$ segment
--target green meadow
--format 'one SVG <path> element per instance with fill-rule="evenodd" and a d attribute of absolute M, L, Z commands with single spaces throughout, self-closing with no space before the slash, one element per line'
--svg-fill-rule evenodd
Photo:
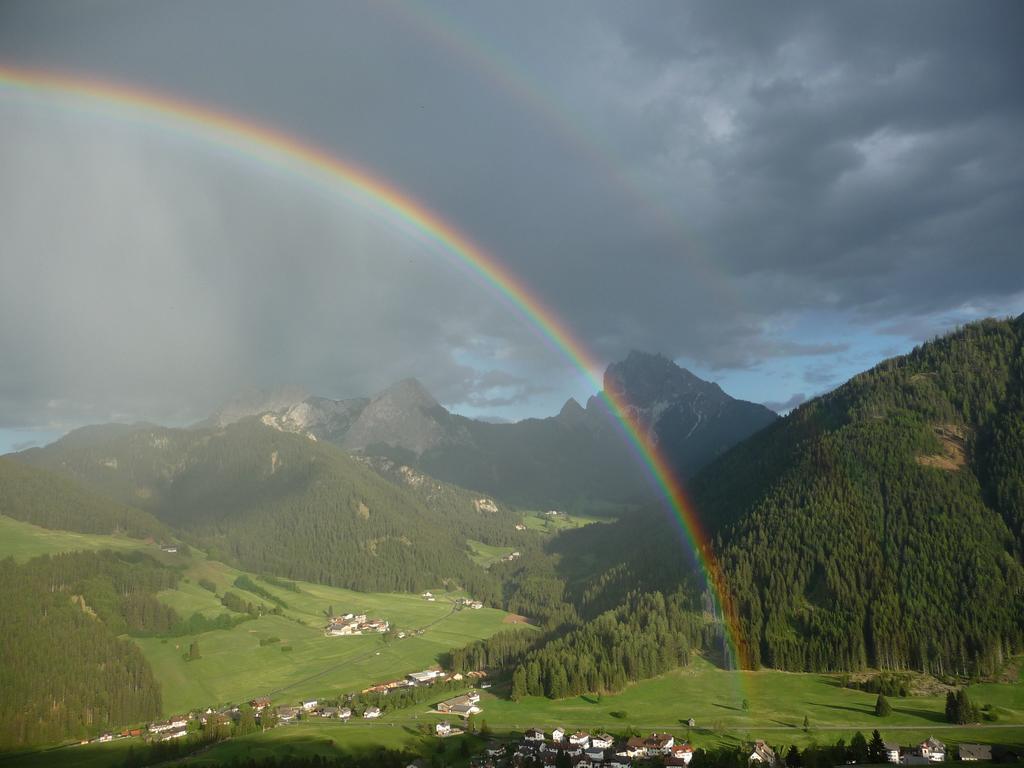
<path fill-rule="evenodd" d="M 470 558 L 478 565 L 484 568 L 488 568 L 493 564 L 515 551 L 515 547 L 505 547 L 490 545 L 474 540 L 467 540 L 470 550 Z"/>
<path fill-rule="evenodd" d="M 159 553 L 159 549 L 156 545 L 122 536 L 97 535 L 47 529 L 0 515 L 0 558 L 12 557 L 17 561 L 22 562 L 40 555 L 72 551 L 107 549 L 121 549 L 125 550 L 138 549 Z"/>
<path fill-rule="evenodd" d="M 429 603 L 418 595 L 366 593 L 308 583 L 298 583 L 299 592 L 277 587 L 252 574 L 247 574 L 261 587 L 286 603 L 282 616 L 268 615 L 242 622 L 233 628 L 174 638 L 135 638 L 161 684 L 164 712 L 168 715 L 221 703 L 232 703 L 268 694 L 284 702 L 307 697 L 334 697 L 437 664 L 442 653 L 509 628 L 534 631 L 526 625 L 505 623 L 506 612 L 492 609 L 457 609 L 453 601 L 465 593 L 434 590 L 438 600 Z M 263 599 L 232 584 L 244 572 L 208 558 L 193 548 L 191 556 L 162 553 L 155 544 L 122 537 L 53 531 L 0 516 L 0 557 L 12 556 L 22 561 L 42 554 L 88 549 L 136 549 L 183 568 L 183 577 L 177 588 L 157 595 L 185 618 L 196 612 L 212 617 L 228 612 L 220 603 L 220 596 L 228 589 L 256 604 Z M 339 614 L 350 612 L 387 619 L 394 630 L 407 632 L 406 638 L 376 634 L 347 637 L 326 637 L 323 632 L 328 612 Z M 202 658 L 188 662 L 183 658 L 193 640 L 198 642 Z M 216 585 L 216 595 L 198 584 L 202 578 Z"/>
<path fill-rule="evenodd" d="M 571 514 L 560 511 L 557 516 L 548 516 L 542 510 L 525 513 L 521 522 L 530 530 L 546 533 L 556 533 L 563 530 L 577 528 L 592 524 L 612 522 L 614 518 L 602 517 L 580 514 Z"/>
<path fill-rule="evenodd" d="M 973 729 L 950 727 L 944 718 L 945 694 L 889 698 L 893 713 L 884 719 L 874 716 L 875 694 L 841 687 L 836 676 L 773 671 L 737 672 L 722 671 L 700 658 L 688 667 L 632 685 L 617 695 L 585 695 L 557 701 L 531 696 L 516 702 L 483 693 L 483 717 L 494 730 L 521 730 L 531 726 L 603 729 L 615 732 L 627 729 L 670 731 L 705 746 L 759 738 L 788 743 L 828 743 L 876 728 L 902 743 L 933 733 L 954 740 L 1002 741 L 1011 737 L 1018 744 L 1024 740 L 1024 683 L 988 683 L 971 686 L 968 693 L 979 706 L 991 704 L 999 719 L 992 726 Z M 692 717 L 697 727 L 689 729 L 685 722 Z M 809 731 L 802 730 L 805 716 L 809 722 Z"/>
<path fill-rule="evenodd" d="M 463 594 L 436 590 L 437 600 L 430 603 L 418 595 L 367 593 L 301 582 L 296 593 L 253 577 L 260 586 L 284 602 L 283 616 L 269 615 L 243 622 L 229 630 L 218 630 L 181 638 L 136 638 L 162 685 L 165 713 L 170 714 L 198 707 L 250 699 L 258 695 L 269 695 L 281 701 L 296 701 L 301 698 L 331 698 L 437 664 L 444 653 L 513 626 L 504 622 L 506 612 L 487 608 L 476 610 L 456 608 L 454 599 Z M 212 616 L 224 612 L 218 596 L 228 589 L 257 603 L 260 598 L 231 585 L 242 571 L 197 556 L 178 589 L 160 593 L 159 597 L 185 617 L 196 611 Z M 338 614 L 352 612 L 388 620 L 395 633 L 340 637 L 326 637 L 323 631 L 328 613 Z M 201 659 L 186 662 L 183 657 L 193 639 L 199 644 Z M 199 586 L 199 579 L 211 580 L 217 587 L 217 595 Z M 405 632 L 407 636 L 398 640 L 397 632 Z"/>

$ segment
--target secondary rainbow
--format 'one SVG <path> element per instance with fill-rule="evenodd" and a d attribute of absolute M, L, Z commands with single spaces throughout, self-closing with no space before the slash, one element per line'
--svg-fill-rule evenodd
<path fill-rule="evenodd" d="M 0 66 L 0 94 L 5 91 L 66 109 L 84 109 L 111 115 L 117 119 L 147 123 L 268 164 L 338 190 L 368 210 L 429 243 L 481 283 L 487 285 L 512 311 L 527 321 L 547 345 L 558 350 L 591 380 L 618 428 L 659 493 L 676 518 L 706 582 L 715 612 L 724 620 L 726 652 L 739 667 L 746 667 L 746 656 L 733 603 L 707 537 L 681 485 L 665 459 L 630 416 L 628 404 L 615 394 L 605 391 L 599 375 L 600 365 L 553 311 L 534 296 L 520 280 L 490 254 L 416 200 L 352 162 L 268 126 L 137 87 L 65 73 Z"/>

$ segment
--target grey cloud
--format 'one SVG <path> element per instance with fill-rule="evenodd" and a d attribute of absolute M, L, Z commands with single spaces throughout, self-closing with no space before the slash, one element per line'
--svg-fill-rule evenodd
<path fill-rule="evenodd" d="M 944 325 L 965 304 L 1000 311 L 1024 293 L 1019 244 L 1024 234 L 1024 102 L 1018 81 L 1024 59 L 1018 36 L 1024 11 L 1019 3 L 778 3 L 754 6 L 734 3 L 313 4 L 298 12 L 269 2 L 67 5 L 38 1 L 6 3 L 0 17 L 0 60 L 139 83 L 270 124 L 359 162 L 435 210 L 491 253 L 605 363 L 633 348 L 656 349 L 715 371 L 810 362 L 803 377 L 812 387 L 828 384 L 848 344 L 795 342 L 774 332 L 781 320 L 814 311 L 842 335 Z M 0 225 L 5 233 L 0 290 L 0 425 L 37 425 L 122 416 L 187 421 L 243 386 L 271 387 L 289 380 L 328 397 L 366 394 L 413 374 L 451 407 L 549 409 L 576 374 L 503 299 L 430 244 L 358 209 L 362 205 L 250 160 L 164 132 L 26 104 L 0 90 Z"/>
<path fill-rule="evenodd" d="M 800 392 L 794 394 L 785 401 L 771 401 L 763 402 L 762 405 L 780 414 L 786 414 L 808 400 L 807 394 Z"/>

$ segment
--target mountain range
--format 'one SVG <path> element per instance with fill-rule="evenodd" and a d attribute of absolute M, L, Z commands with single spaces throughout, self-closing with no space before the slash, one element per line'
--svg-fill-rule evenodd
<path fill-rule="evenodd" d="M 694 650 L 720 662 L 800 671 L 920 670 L 948 679 L 998 674 L 1024 644 L 1024 319 L 978 322 L 874 367 L 780 419 L 755 405 L 739 402 L 662 357 L 635 353 L 607 369 L 605 384 L 649 438 L 688 475 L 689 500 L 710 536 L 700 557 L 714 564 L 725 612 L 714 611 L 700 565 L 662 502 L 648 501 L 623 448 L 597 397 L 582 406 L 571 399 L 556 417 L 493 425 L 449 413 L 415 380 L 404 380 L 373 398 L 336 401 L 304 395 L 248 395 L 191 428 L 110 424 L 79 429 L 50 445 L 0 458 L 0 514 L 47 528 L 189 543 L 209 558 L 262 574 L 372 591 L 417 591 L 445 586 L 461 588 L 488 604 L 531 617 L 538 633 L 505 633 L 453 652 L 464 669 L 486 667 L 509 677 L 514 691 L 558 697 L 591 691 L 613 691 L 684 662 Z M 144 658 L 116 638 L 123 629 L 113 613 L 99 623 L 49 589 L 54 570 L 77 569 L 71 592 L 101 607 L 121 604 L 124 621 L 169 622 L 157 595 L 169 573 L 154 572 L 146 595 L 122 587 L 152 570 L 149 559 L 109 555 L 0 564 L 0 589 L 19 609 L 5 614 L 5 643 L 23 656 L 38 645 L 40 605 L 98 670 L 115 664 L 144 683 L 120 722 L 152 710 L 156 688 Z M 580 528 L 560 528 L 515 506 L 515 500 L 568 499 L 592 513 L 629 499 L 631 508 Z M 32 681 L 47 679 L 45 661 L 28 661 L 19 676 L 23 698 L 43 713 L 51 696 Z M 82 674 L 68 723 L 87 717 L 104 697 L 93 678 Z M 74 729 L 46 716 L 46 739 L 60 738 Z M 718 658 L 727 633 L 738 641 L 739 658 Z M 500 553 L 482 564 L 479 552 Z"/>
<path fill-rule="evenodd" d="M 348 452 L 392 458 L 447 482 L 485 492 L 521 505 L 578 509 L 604 504 L 622 505 L 642 500 L 650 491 L 642 472 L 625 447 L 600 397 L 594 395 L 584 407 L 571 398 L 554 417 L 496 424 L 450 413 L 415 379 L 406 379 L 371 397 L 337 400 L 306 396 L 297 389 L 235 399 L 203 423 L 223 426 L 248 416 L 258 416 L 268 426 L 335 444 Z M 606 370 L 603 387 L 628 405 L 630 416 L 661 449 L 679 475 L 685 478 L 738 442 L 778 418 L 766 407 L 732 398 L 717 385 L 701 379 L 663 356 L 635 351 Z"/>

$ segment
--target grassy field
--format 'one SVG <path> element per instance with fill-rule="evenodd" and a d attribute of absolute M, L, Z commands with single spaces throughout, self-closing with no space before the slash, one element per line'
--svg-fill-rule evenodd
<path fill-rule="evenodd" d="M 473 540 L 466 540 L 471 550 L 470 558 L 477 564 L 484 568 L 488 568 L 493 564 L 515 551 L 515 547 L 503 547 L 485 544 L 481 542 Z"/>
<path fill-rule="evenodd" d="M 263 694 L 285 702 L 306 697 L 333 697 L 434 665 L 445 652 L 514 625 L 505 623 L 506 613 L 494 609 L 456 610 L 452 600 L 460 594 L 437 591 L 437 602 L 428 602 L 417 595 L 365 593 L 301 582 L 298 594 L 253 577 L 259 585 L 285 602 L 284 616 L 266 615 L 231 628 L 175 639 L 145 638 L 137 640 L 162 686 L 165 713 L 171 714 L 202 706 L 245 700 Z M 218 596 L 197 585 L 201 578 L 214 582 L 220 595 L 226 588 L 256 602 L 259 598 L 231 585 L 241 572 L 198 555 L 185 573 L 185 579 L 178 589 L 161 593 L 158 597 L 185 616 L 197 611 L 213 616 L 223 612 Z M 393 629 L 410 634 L 401 640 L 376 634 L 348 637 L 325 637 L 323 629 L 328 611 L 361 613 L 390 620 Z M 182 657 L 193 640 L 198 642 L 202 658 L 187 662 Z"/>
<path fill-rule="evenodd" d="M 141 549 L 152 552 L 159 552 L 158 546 L 139 540 L 121 536 L 96 535 L 46 529 L 0 515 L 0 558 L 12 557 L 20 563 L 39 555 L 73 551 L 105 549 Z"/>
<path fill-rule="evenodd" d="M 506 613 L 494 609 L 456 610 L 452 600 L 464 594 L 435 590 L 437 602 L 428 602 L 417 595 L 365 593 L 301 582 L 298 593 L 274 586 L 249 573 L 253 581 L 288 604 L 283 616 L 266 616 L 243 622 L 233 628 L 177 638 L 135 638 L 161 684 L 165 715 L 221 703 L 233 703 L 269 693 L 282 701 L 339 695 L 434 665 L 444 652 L 511 627 L 532 631 L 523 624 L 505 624 Z M 160 593 L 158 597 L 185 618 L 196 612 L 212 617 L 227 612 L 218 596 L 228 589 L 256 603 L 262 599 L 232 585 L 241 572 L 193 550 L 192 556 L 163 554 L 156 545 L 129 538 L 53 531 L 0 516 L 0 557 L 13 556 L 20 560 L 47 553 L 88 549 L 140 549 L 163 561 L 185 567 L 178 588 Z M 387 642 L 382 634 L 347 637 L 324 637 L 325 614 L 332 609 L 334 613 L 355 612 L 388 619 L 395 630 L 423 630 L 421 634 Z M 199 643 L 202 658 L 188 663 L 183 657 L 193 639 Z M 201 578 L 216 584 L 217 595 L 198 585 Z M 279 641 L 261 646 L 259 641 L 273 638 Z"/>
<path fill-rule="evenodd" d="M 577 528 L 592 524 L 613 522 L 614 518 L 569 514 L 561 511 L 557 516 L 549 516 L 539 510 L 524 514 L 522 522 L 528 529 L 544 533 L 556 533 L 563 530 Z"/>
<path fill-rule="evenodd" d="M 217 745 L 201 755 L 183 762 L 190 766 L 213 766 L 244 759 L 262 760 L 271 757 L 335 757 L 343 755 L 368 755 L 382 749 L 401 750 L 419 754 L 426 754 L 436 751 L 440 740 L 423 736 L 413 725 L 324 722 L 313 721 L 293 724 L 264 733 L 236 739 Z M 445 740 L 446 751 L 453 759 L 458 753 L 458 739 Z M 479 749 L 480 740 L 473 739 L 474 749 Z"/>
<path fill-rule="evenodd" d="M 777 747 L 833 744 L 842 737 L 848 744 L 856 730 L 868 735 L 877 727 L 885 739 L 909 745 L 934 735 L 952 748 L 962 742 L 1024 746 L 1024 681 L 1014 684 L 980 684 L 969 687 L 972 699 L 980 705 L 991 704 L 999 714 L 1000 722 L 983 726 L 951 726 L 943 721 L 943 695 L 890 698 L 894 713 L 885 719 L 873 716 L 874 695 L 840 687 L 833 676 L 769 671 L 739 673 L 720 670 L 701 660 L 687 668 L 633 685 L 615 696 L 582 696 L 560 701 L 532 698 L 513 703 L 483 691 L 481 722 L 485 721 L 497 736 L 513 736 L 534 725 L 550 730 L 555 725 L 624 734 L 628 729 L 668 731 L 701 747 L 737 746 L 761 737 Z M 442 742 L 422 735 L 422 728 L 441 719 L 425 705 L 385 714 L 379 721 L 346 723 L 312 720 L 225 742 L 185 762 L 190 766 L 214 765 L 235 759 L 364 753 L 379 748 L 402 749 L 429 756 Z M 71 768 L 102 768 L 121 764 L 130 741 L 71 748 L 24 757 L 9 764 Z M 445 742 L 447 764 L 459 764 L 457 739 Z M 684 725 L 689 716 L 697 720 L 694 729 Z M 805 716 L 810 720 L 807 732 L 801 727 Z"/>
<path fill-rule="evenodd" d="M 885 719 L 873 716 L 876 695 L 841 687 L 833 676 L 769 671 L 747 672 L 725 672 L 700 659 L 687 668 L 630 686 L 618 695 L 598 696 L 587 695 L 556 701 L 531 696 L 516 703 L 484 693 L 482 716 L 494 730 L 520 730 L 532 725 L 601 728 L 614 732 L 632 726 L 642 730 L 666 730 L 686 736 L 686 720 L 692 716 L 698 726 L 691 735 L 696 743 L 718 744 L 726 740 L 760 738 L 783 740 L 787 743 L 832 742 L 860 730 L 878 729 L 901 741 L 932 732 L 959 733 L 964 729 L 951 729 L 944 721 L 945 695 L 890 698 L 893 714 Z M 1011 736 L 1019 742 L 1024 734 L 1024 684 L 977 684 L 968 690 L 977 705 L 992 704 L 999 716 L 998 728 L 981 728 L 971 735 L 990 734 L 983 741 L 1001 740 Z M 801 727 L 806 716 L 811 726 L 806 734 Z"/>

